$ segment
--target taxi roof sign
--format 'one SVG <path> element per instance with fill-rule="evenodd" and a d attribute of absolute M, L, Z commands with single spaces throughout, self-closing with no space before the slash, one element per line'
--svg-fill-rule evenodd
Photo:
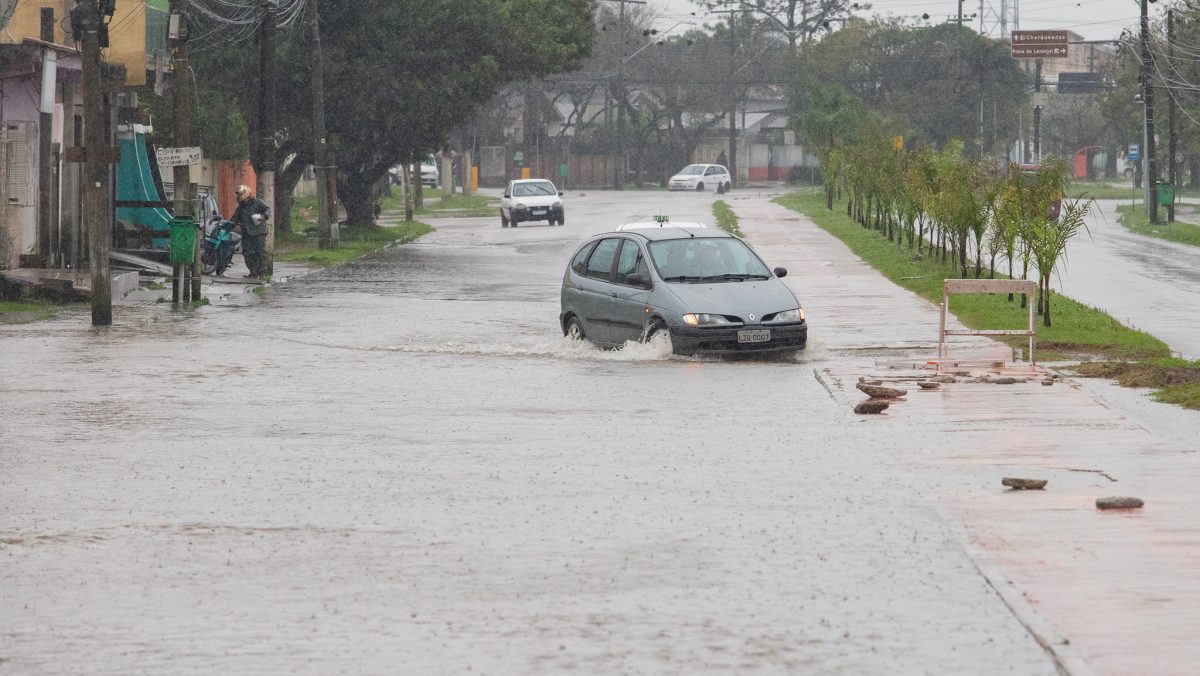
<path fill-rule="evenodd" d="M 664 223 L 669 222 L 670 217 L 665 215 L 657 215 L 654 217 L 654 221 L 660 223 Z"/>

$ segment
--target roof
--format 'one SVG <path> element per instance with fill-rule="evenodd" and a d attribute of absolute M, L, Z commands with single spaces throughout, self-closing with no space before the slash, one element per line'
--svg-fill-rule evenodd
<path fill-rule="evenodd" d="M 622 232 L 639 235 L 650 241 L 659 241 L 690 238 L 733 238 L 733 235 L 721 230 L 706 228 L 667 227 L 659 228 L 655 227 L 622 231 Z"/>
<path fill-rule="evenodd" d="M 688 222 L 684 221 L 674 222 L 661 222 L 647 221 L 645 222 L 636 222 L 626 223 L 619 226 L 614 230 L 621 231 L 647 229 L 670 228 L 707 228 L 706 224 L 699 222 Z"/>
<path fill-rule="evenodd" d="M 532 178 L 528 179 L 514 179 L 509 182 L 513 184 L 522 183 L 532 183 L 549 182 L 553 183 L 550 179 L 542 178 Z"/>

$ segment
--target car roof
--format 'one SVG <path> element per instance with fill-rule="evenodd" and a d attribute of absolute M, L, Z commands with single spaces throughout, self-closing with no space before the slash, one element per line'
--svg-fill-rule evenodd
<path fill-rule="evenodd" d="M 657 241 L 692 238 L 734 238 L 734 236 L 724 231 L 709 228 L 680 227 L 653 227 L 618 231 L 596 236 L 600 237 L 618 233 L 625 234 L 636 234 L 650 241 Z"/>
<path fill-rule="evenodd" d="M 544 182 L 553 183 L 550 179 L 536 178 L 529 179 L 515 179 L 509 182 L 512 184 L 523 183 L 539 183 Z"/>
<path fill-rule="evenodd" d="M 622 231 L 646 229 L 671 228 L 707 228 L 706 224 L 699 222 L 687 222 L 683 221 L 675 222 L 661 222 L 647 221 L 645 222 L 632 222 L 623 224 L 618 226 L 614 231 Z"/>

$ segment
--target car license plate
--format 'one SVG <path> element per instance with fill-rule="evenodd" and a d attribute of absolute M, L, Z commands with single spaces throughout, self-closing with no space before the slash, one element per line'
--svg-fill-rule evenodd
<path fill-rule="evenodd" d="M 770 329 L 763 330 L 744 330 L 738 331 L 738 343 L 749 343 L 770 342 Z"/>
<path fill-rule="evenodd" d="M 544 214 L 546 213 L 546 209 L 532 209 L 532 213 L 536 215 Z"/>

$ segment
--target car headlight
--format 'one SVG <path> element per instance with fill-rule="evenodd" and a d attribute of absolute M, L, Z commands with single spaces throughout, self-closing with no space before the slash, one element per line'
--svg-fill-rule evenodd
<path fill-rule="evenodd" d="M 733 324 L 727 318 L 721 315 L 700 313 L 698 314 L 692 313 L 684 314 L 682 318 L 685 324 L 692 326 L 709 326 L 726 325 Z"/>
<path fill-rule="evenodd" d="M 555 201 L 552 206 L 554 208 L 560 208 L 563 206 L 561 201 Z"/>
<path fill-rule="evenodd" d="M 515 208 L 519 210 L 526 210 L 527 206 L 526 205 L 522 203 L 518 203 Z"/>
<path fill-rule="evenodd" d="M 806 315 L 803 308 L 795 308 L 797 309 L 788 310 L 777 313 L 770 321 L 780 323 L 797 323 L 805 320 Z"/>

